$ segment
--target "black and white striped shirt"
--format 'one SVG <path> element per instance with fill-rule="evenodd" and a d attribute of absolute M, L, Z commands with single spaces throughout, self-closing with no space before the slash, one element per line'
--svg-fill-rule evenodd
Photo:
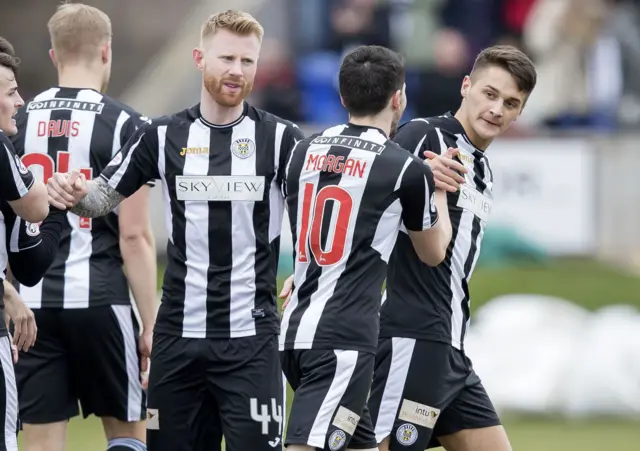
<path fill-rule="evenodd" d="M 55 87 L 41 93 L 23 107 L 17 115 L 18 134 L 12 137 L 13 144 L 25 165 L 45 182 L 55 172 L 67 172 L 73 169 L 80 169 L 88 179 L 97 177 L 145 119 L 132 109 L 115 100 L 92 89 L 63 88 Z M 42 281 L 33 287 L 21 285 L 19 289 L 21 296 L 30 308 L 60 308 L 71 309 L 130 303 L 129 289 L 123 269 L 119 244 L 118 209 L 104 217 L 92 219 L 81 218 L 69 212 L 56 259 Z"/>
<path fill-rule="evenodd" d="M 468 138 L 461 124 L 450 113 L 437 117 L 415 119 L 401 126 L 393 140 L 417 156 L 424 159 L 424 151 L 428 150 L 439 154 L 451 147 L 460 149 L 460 161 L 468 170 L 465 183 L 459 192 L 447 194 L 453 233 L 444 262 L 434 268 L 422 263 L 414 252 L 410 239 L 406 234 L 400 234 L 389 264 L 386 287 L 386 299 L 381 310 L 381 337 L 406 337 L 436 341 L 447 343 L 458 349 L 462 349 L 469 320 L 470 300 L 468 284 L 480 252 L 480 245 L 491 210 L 493 175 L 485 152 L 475 147 Z"/>
<path fill-rule="evenodd" d="M 329 128 L 320 135 L 301 141 L 294 151 L 286 171 L 287 202 L 294 244 L 294 291 L 283 316 L 280 349 L 336 349 L 376 352 L 379 327 L 378 316 L 386 267 L 401 225 L 414 232 L 431 228 L 437 222 L 437 212 L 434 202 L 434 179 L 429 167 L 390 140 L 379 129 L 348 124 Z"/>
<path fill-rule="evenodd" d="M 17 236 L 14 244 L 13 239 L 13 227 L 15 220 L 5 220 L 5 212 L 10 211 L 12 217 L 17 218 L 7 202 L 21 199 L 28 193 L 35 180 L 32 174 L 21 162 L 16 154 L 8 137 L 0 129 L 0 236 L 0 319 L 0 336 L 6 336 L 7 332 L 4 320 L 4 286 L 1 282 L 5 279 L 8 260 L 8 254 L 11 245 L 17 245 Z"/>
<path fill-rule="evenodd" d="M 172 116 L 155 119 L 144 125 L 102 174 L 110 186 L 124 196 L 129 196 L 150 179 L 161 179 L 164 198 L 166 227 L 168 234 L 168 265 L 165 272 L 162 301 L 155 327 L 157 332 L 193 338 L 230 338 L 279 333 L 279 321 L 276 304 L 276 276 L 284 201 L 280 187 L 284 163 L 296 141 L 304 136 L 294 124 L 245 104 L 244 114 L 235 123 L 219 126 L 208 123 L 200 115 L 199 105 Z"/>

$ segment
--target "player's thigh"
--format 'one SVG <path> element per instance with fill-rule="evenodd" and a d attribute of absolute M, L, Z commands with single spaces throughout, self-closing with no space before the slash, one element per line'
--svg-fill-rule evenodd
<path fill-rule="evenodd" d="M 0 377 L 0 424 L 4 426 L 0 428 L 0 450 L 5 451 L 17 451 L 18 405 L 17 391 L 11 347 L 9 339 L 6 335 L 0 338 L 0 363 L 2 374 Z"/>
<path fill-rule="evenodd" d="M 496 426 L 492 426 L 475 429 L 467 429 L 459 431 L 450 435 L 444 436 L 438 438 L 439 443 L 438 446 L 442 446 L 447 451 L 511 451 L 512 449 L 505 430 L 503 426 L 500 425 Z"/>
<path fill-rule="evenodd" d="M 441 414 L 434 431 L 435 439 L 430 445 L 434 446 L 443 446 L 449 451 L 482 451 L 486 450 L 509 451 L 510 447 L 506 434 L 494 407 L 486 391 L 473 372 L 469 379 L 476 379 L 475 383 L 467 386 L 458 394 L 456 398 Z"/>
<path fill-rule="evenodd" d="M 283 406 L 284 388 L 282 373 L 279 360 L 277 335 L 259 335 L 250 337 L 236 338 L 228 340 L 210 340 L 211 353 L 217 359 L 209 365 L 208 378 L 210 390 L 219 405 L 226 447 L 226 451 L 240 451 L 249 449 L 257 451 L 269 451 L 282 449 L 282 436 L 284 420 L 284 410 Z"/>
<path fill-rule="evenodd" d="M 21 422 L 27 424 L 49 424 L 67 420 L 78 415 L 78 400 L 73 377 L 71 373 L 69 350 L 60 316 L 61 310 L 35 309 L 34 314 L 38 329 L 38 335 L 35 345 L 26 352 L 20 352 L 19 358 L 15 368 L 16 379 L 19 396 L 19 411 Z"/>
<path fill-rule="evenodd" d="M 147 418 L 147 450 L 152 451 L 198 451 L 207 449 L 201 444 L 207 441 L 214 450 L 213 438 L 216 426 L 213 422 L 218 421 L 212 415 L 215 403 L 209 398 L 205 389 L 206 385 L 205 373 L 202 365 L 200 339 L 191 339 L 159 334 L 154 334 L 149 377 Z"/>
<path fill-rule="evenodd" d="M 390 450 L 422 451 L 426 448 L 431 439 L 441 411 L 453 400 L 458 392 L 463 389 L 467 370 L 456 371 L 452 364 L 451 346 L 445 344 L 400 337 L 380 339 L 373 382 L 369 400 L 377 442 L 382 443 L 386 439 Z"/>
<path fill-rule="evenodd" d="M 110 305 L 65 312 L 65 322 L 68 328 L 74 332 L 70 333 L 74 374 L 81 376 L 76 378 L 77 388 L 84 417 L 93 414 L 99 417 L 110 417 L 122 422 L 137 422 L 146 418 L 146 395 L 141 385 L 140 368 L 140 357 L 138 349 L 139 326 L 131 305 Z"/>
<path fill-rule="evenodd" d="M 288 379 L 294 382 L 294 396 L 287 428 L 286 445 L 304 445 L 320 449 L 337 450 L 349 448 L 360 449 L 369 449 L 375 447 L 375 439 L 369 413 L 366 407 L 366 400 L 370 389 L 375 357 L 371 354 L 348 350 L 297 350 L 282 352 L 283 368 Z"/>

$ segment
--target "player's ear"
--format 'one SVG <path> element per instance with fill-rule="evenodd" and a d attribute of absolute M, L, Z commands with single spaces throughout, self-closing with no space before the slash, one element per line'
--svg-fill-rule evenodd
<path fill-rule="evenodd" d="M 461 89 L 461 95 L 464 99 L 465 98 L 467 97 L 471 86 L 471 77 L 467 75 L 463 79 Z"/>
<path fill-rule="evenodd" d="M 395 91 L 391 99 L 391 106 L 393 111 L 396 111 L 402 108 L 402 104 L 403 90 L 398 90 L 396 91 Z"/>
<path fill-rule="evenodd" d="M 53 65 L 57 70 L 58 67 L 58 63 L 56 58 L 55 51 L 52 49 L 49 50 L 49 55 Z"/>
<path fill-rule="evenodd" d="M 346 108 L 346 106 L 343 98 L 341 94 L 340 97 L 340 98 L 342 106 Z"/>
<path fill-rule="evenodd" d="M 204 53 L 203 49 L 199 48 L 194 48 L 192 52 L 193 59 L 195 64 L 198 69 L 198 70 L 203 71 L 204 69 Z"/>
<path fill-rule="evenodd" d="M 109 39 L 101 49 L 101 59 L 103 64 L 107 64 L 110 60 L 111 50 L 111 42 Z"/>

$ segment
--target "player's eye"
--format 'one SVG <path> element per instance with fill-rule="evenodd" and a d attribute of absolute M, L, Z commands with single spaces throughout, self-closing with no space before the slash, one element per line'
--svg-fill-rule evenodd
<path fill-rule="evenodd" d="M 242 60 L 243 64 L 249 65 L 253 63 L 253 60 L 249 59 L 246 59 L 246 58 Z"/>
<path fill-rule="evenodd" d="M 495 94 L 493 92 L 489 91 L 488 92 L 487 90 L 486 95 L 489 99 L 491 99 L 495 98 Z"/>

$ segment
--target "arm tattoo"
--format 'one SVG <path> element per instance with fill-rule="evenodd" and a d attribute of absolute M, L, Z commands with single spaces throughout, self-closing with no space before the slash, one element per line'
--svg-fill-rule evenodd
<path fill-rule="evenodd" d="M 110 186 L 103 178 L 99 178 L 92 181 L 87 182 L 88 190 L 88 194 L 74 207 L 69 210 L 80 217 L 93 218 L 107 215 L 120 203 L 126 198 Z"/>

